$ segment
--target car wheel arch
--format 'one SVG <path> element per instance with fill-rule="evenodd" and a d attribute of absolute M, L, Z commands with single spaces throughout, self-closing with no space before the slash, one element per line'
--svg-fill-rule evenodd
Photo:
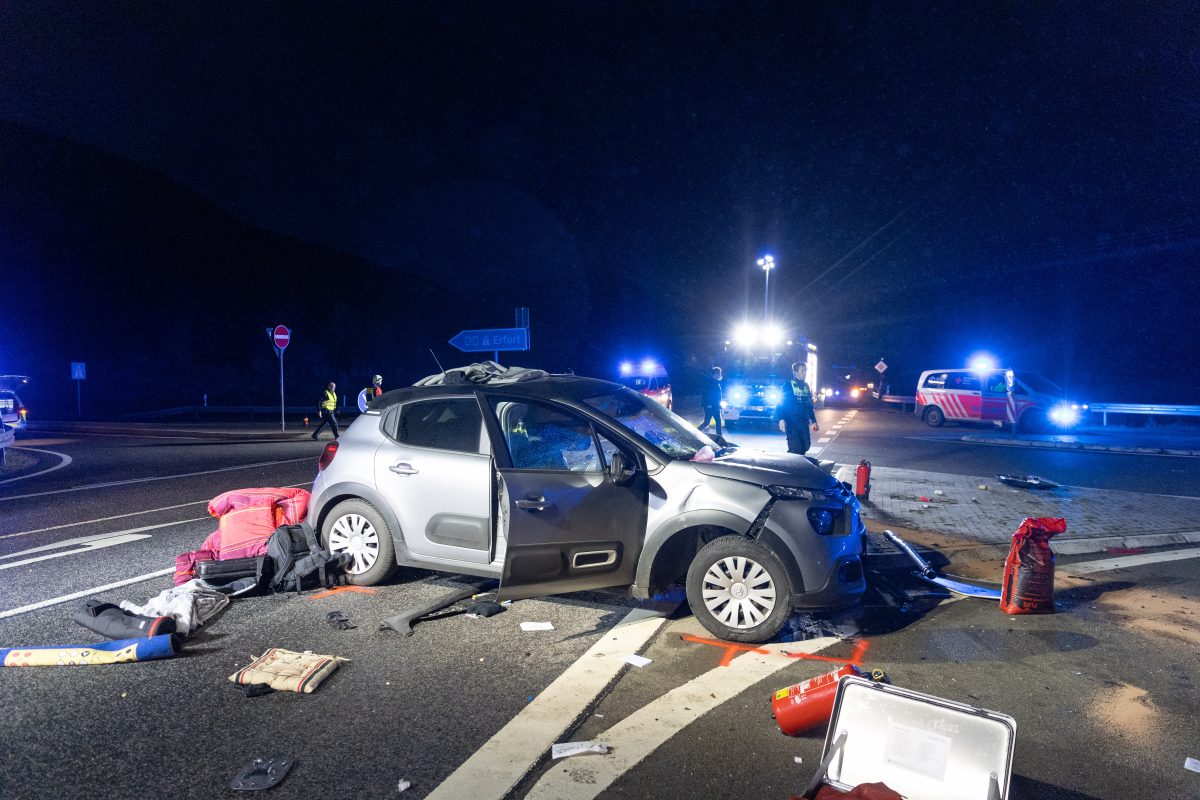
<path fill-rule="evenodd" d="M 316 515 L 310 522 L 315 530 L 321 531 L 330 513 L 343 501 L 357 499 L 370 503 L 383 518 L 388 526 L 394 546 L 397 561 L 403 563 L 412 559 L 405 545 L 402 530 L 398 520 L 384 497 L 375 490 L 363 484 L 352 482 L 342 482 L 328 487 L 321 494 L 321 503 L 319 508 L 315 509 Z"/>
<path fill-rule="evenodd" d="M 635 594 L 649 597 L 663 590 L 673 581 L 685 575 L 697 552 L 707 543 L 723 536 L 738 536 L 749 539 L 757 539 L 775 552 L 787 571 L 793 593 L 804 592 L 804 583 L 799 567 L 791 550 L 778 535 L 766 528 L 759 529 L 757 536 L 749 535 L 752 523 L 730 512 L 711 511 L 707 512 L 688 512 L 677 517 L 658 529 L 648 541 L 641 554 L 636 575 Z"/>

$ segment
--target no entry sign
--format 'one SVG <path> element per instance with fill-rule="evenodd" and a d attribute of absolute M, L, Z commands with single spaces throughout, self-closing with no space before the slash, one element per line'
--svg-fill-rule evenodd
<path fill-rule="evenodd" d="M 273 329 L 273 339 L 275 346 L 282 350 L 286 348 L 290 342 L 290 331 L 286 326 L 278 325 Z"/>

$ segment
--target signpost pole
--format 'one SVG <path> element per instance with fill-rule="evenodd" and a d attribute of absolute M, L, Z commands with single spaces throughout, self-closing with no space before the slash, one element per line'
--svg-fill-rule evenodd
<path fill-rule="evenodd" d="M 286 432 L 285 417 L 284 386 L 284 375 L 283 360 L 284 350 L 278 347 L 280 370 L 280 385 L 281 407 L 281 432 Z"/>
<path fill-rule="evenodd" d="M 77 417 L 82 417 L 81 408 L 81 381 L 78 379 L 76 379 L 77 389 Z"/>
<path fill-rule="evenodd" d="M 279 358 L 280 372 L 281 429 L 281 433 L 286 431 L 285 414 L 284 379 L 284 370 L 283 361 L 284 351 L 290 343 L 291 330 L 283 325 L 278 325 L 273 329 L 267 329 Z"/>

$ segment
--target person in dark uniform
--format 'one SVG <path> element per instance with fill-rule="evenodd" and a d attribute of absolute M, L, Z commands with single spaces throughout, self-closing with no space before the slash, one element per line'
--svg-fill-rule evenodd
<path fill-rule="evenodd" d="M 715 422 L 715 433 L 718 438 L 723 436 L 721 410 L 721 402 L 723 397 L 722 382 L 723 374 L 720 367 L 714 367 L 711 371 L 710 377 L 705 378 L 701 391 L 701 402 L 703 410 L 703 419 L 698 429 L 704 431 L 710 422 Z"/>
<path fill-rule="evenodd" d="M 802 455 L 806 454 L 811 445 L 810 428 L 813 433 L 819 431 L 814 409 L 813 396 L 811 389 L 805 380 L 807 365 L 799 361 L 792 365 L 793 379 L 782 388 L 782 400 L 775 410 L 774 417 L 781 431 L 786 433 L 788 445 L 788 452 Z"/>

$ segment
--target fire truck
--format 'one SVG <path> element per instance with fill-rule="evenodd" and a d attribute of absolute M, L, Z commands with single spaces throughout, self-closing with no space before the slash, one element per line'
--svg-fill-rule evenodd
<path fill-rule="evenodd" d="M 735 328 L 730 339 L 725 341 L 719 360 L 724 376 L 724 390 L 721 414 L 725 423 L 731 427 L 743 424 L 770 424 L 776 406 L 781 402 L 783 389 L 792 378 L 791 364 L 803 360 L 807 365 L 806 379 L 818 400 L 818 353 L 816 345 L 804 337 L 790 334 L 779 324 L 769 323 L 743 323 Z"/>

